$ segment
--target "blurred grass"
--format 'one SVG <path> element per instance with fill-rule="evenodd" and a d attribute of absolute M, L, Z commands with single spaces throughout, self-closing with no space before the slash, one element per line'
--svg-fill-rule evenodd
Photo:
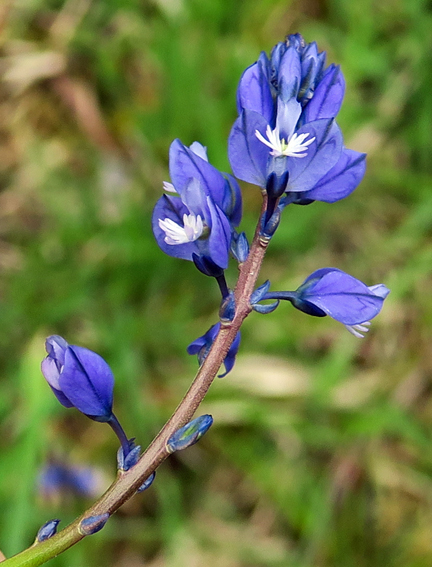
<path fill-rule="evenodd" d="M 276 290 L 297 286 L 313 269 L 335 265 L 372 284 L 383 280 L 393 292 L 367 338 L 358 342 L 333 321 L 309 318 L 284 306 L 267 318 L 255 314 L 245 322 L 241 354 L 233 374 L 213 386 L 202 410 L 213 413 L 216 426 L 198 445 L 163 465 L 153 488 L 124 506 L 101 533 L 50 562 L 54 566 L 113 565 L 172 567 L 211 565 L 215 567 L 429 566 L 432 560 L 432 454 L 431 244 L 432 223 L 432 12 L 427 0 L 309 0 L 302 2 L 275 0 L 93 0 L 4 0 L 0 9 L 0 547 L 8 556 L 29 545 L 41 523 L 58 516 L 64 525 L 84 509 L 86 502 L 42 502 L 35 487 L 39 467 L 52 455 L 66 455 L 75 462 L 103 466 L 113 479 L 116 444 L 108 428 L 58 406 L 39 373 L 44 337 L 54 332 L 103 354 L 116 374 L 115 410 L 128 432 L 145 446 L 173 410 L 196 370 L 196 361 L 186 357 L 185 346 L 216 321 L 218 296 L 215 286 L 188 263 L 165 257 L 153 241 L 149 217 L 167 174 L 168 146 L 176 136 L 189 145 L 195 138 L 208 147 L 211 162 L 227 171 L 226 138 L 235 115 L 235 87 L 243 69 L 288 33 L 299 32 L 328 52 L 328 60 L 341 64 L 348 86 L 339 121 L 348 147 L 369 153 L 367 178 L 350 198 L 332 207 L 321 203 L 288 211 L 270 247 L 261 280 L 270 278 Z M 257 188 L 245 187 L 245 229 L 251 234 L 259 202 Z"/>

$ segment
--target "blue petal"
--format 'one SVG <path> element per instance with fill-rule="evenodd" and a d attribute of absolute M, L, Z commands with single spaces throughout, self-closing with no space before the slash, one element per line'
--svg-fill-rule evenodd
<path fill-rule="evenodd" d="M 114 378 L 110 368 L 103 358 L 97 354 L 85 348 L 76 346 L 69 346 L 66 351 L 64 368 L 59 379 L 61 390 L 71 403 L 81 412 L 99 421 L 108 421 L 112 414 Z"/>
<path fill-rule="evenodd" d="M 197 178 L 190 178 L 185 185 L 182 192 L 181 197 L 182 202 L 185 204 L 190 213 L 192 213 L 196 216 L 199 215 L 204 219 L 209 222 L 209 212 L 207 204 L 207 195 L 200 182 Z"/>
<path fill-rule="evenodd" d="M 252 110 L 261 115 L 270 123 L 272 119 L 274 110 L 273 109 L 274 105 L 272 96 L 270 86 L 263 70 L 261 61 L 258 61 L 245 70 L 240 80 L 237 92 L 237 106 L 239 115 L 245 109 Z"/>
<path fill-rule="evenodd" d="M 340 158 L 334 167 L 323 177 L 318 182 L 311 191 L 309 191 L 304 195 L 309 199 L 332 203 L 344 198 L 350 194 L 360 183 L 364 175 L 366 168 L 366 154 L 357 152 L 349 149 L 344 149 L 341 154 Z"/>
<path fill-rule="evenodd" d="M 203 146 L 200 142 L 195 141 L 189 147 L 191 151 L 204 160 L 208 162 L 207 151 L 207 147 Z"/>
<path fill-rule="evenodd" d="M 289 179 L 287 187 L 287 192 L 296 191 L 308 191 L 314 188 L 317 182 L 324 177 L 339 160 L 343 145 L 341 132 L 336 123 L 332 120 L 319 120 L 305 125 L 297 131 L 297 134 L 309 133 L 310 137 L 315 137 L 315 140 L 308 147 L 307 155 L 302 158 L 289 158 L 287 161 L 287 166 L 289 173 Z"/>
<path fill-rule="evenodd" d="M 239 330 L 224 360 L 225 373 L 219 374 L 218 377 L 221 378 L 225 377 L 232 369 L 234 366 L 236 357 L 240 344 L 241 338 L 241 334 Z"/>
<path fill-rule="evenodd" d="M 338 114 L 343 100 L 345 88 L 345 83 L 343 75 L 339 67 L 331 64 L 325 72 L 323 77 L 317 86 L 311 100 L 305 107 L 302 118 L 305 123 L 314 121 L 320 119 L 326 119 L 333 118 Z"/>
<path fill-rule="evenodd" d="M 212 197 L 213 201 L 222 208 L 225 194 L 225 179 L 221 173 L 204 159 L 182 144 L 180 140 L 177 139 L 172 142 L 169 153 L 169 166 L 171 179 L 174 186 L 181 196 L 188 185 L 191 179 L 197 179 L 205 194 Z"/>
<path fill-rule="evenodd" d="M 294 46 L 290 46 L 283 55 L 281 59 L 278 71 L 278 80 L 279 94 L 282 100 L 286 102 L 292 98 L 297 96 L 301 81 L 301 70 L 300 57 L 298 52 Z"/>
<path fill-rule="evenodd" d="M 221 208 L 228 218 L 232 226 L 236 227 L 240 224 L 242 216 L 242 197 L 241 190 L 237 181 L 232 175 L 224 174 L 226 184 L 226 188 L 223 203 Z"/>
<path fill-rule="evenodd" d="M 56 361 L 58 369 L 59 367 L 64 365 L 64 360 L 66 348 L 70 345 L 60 336 L 56 335 L 52 335 L 46 339 L 45 343 L 45 347 L 48 354 L 50 358 Z"/>
<path fill-rule="evenodd" d="M 280 98 L 278 99 L 277 110 L 277 118 L 276 123 L 279 128 L 280 136 L 286 140 L 289 139 L 294 132 L 302 111 L 301 105 L 295 96 L 285 102 Z"/>
<path fill-rule="evenodd" d="M 266 280 L 263 284 L 258 287 L 251 295 L 250 300 L 250 304 L 252 305 L 261 301 L 264 296 L 268 291 L 270 287 L 271 284 L 269 280 Z"/>
<path fill-rule="evenodd" d="M 262 305 L 264 304 L 253 304 L 252 306 L 253 310 L 261 314 L 268 314 L 273 312 L 279 305 L 280 301 L 278 299 L 277 301 L 270 304 Z"/>
<path fill-rule="evenodd" d="M 140 493 L 146 490 L 150 487 L 154 480 L 156 475 L 156 471 L 150 474 L 150 475 L 137 490 L 138 493 Z"/>
<path fill-rule="evenodd" d="M 232 169 L 236 177 L 242 180 L 259 186 L 264 188 L 266 184 L 267 171 L 267 164 L 269 153 L 269 148 L 256 138 L 255 131 L 257 130 L 265 136 L 266 129 L 268 124 L 264 117 L 253 111 L 244 110 L 239 118 L 235 121 L 229 137 L 229 158 Z"/>
<path fill-rule="evenodd" d="M 239 263 L 245 262 L 248 256 L 249 252 L 249 244 L 245 233 L 243 232 L 237 235 L 234 231 L 232 235 L 231 246 L 231 251 L 235 258 Z"/>
<path fill-rule="evenodd" d="M 225 270 L 228 266 L 229 254 L 231 238 L 231 227 L 227 218 L 221 210 L 208 197 L 208 205 L 211 217 L 211 228 L 208 240 L 208 249 L 209 255 L 212 261 Z"/>
<path fill-rule="evenodd" d="M 220 329 L 220 321 L 214 325 L 202 336 L 193 341 L 187 348 L 187 352 L 191 355 L 198 355 L 199 364 L 201 365 L 205 359 Z M 236 356 L 239 348 L 241 337 L 240 331 L 238 332 L 224 360 L 225 372 L 217 377 L 223 377 L 230 372 L 234 365 Z"/>

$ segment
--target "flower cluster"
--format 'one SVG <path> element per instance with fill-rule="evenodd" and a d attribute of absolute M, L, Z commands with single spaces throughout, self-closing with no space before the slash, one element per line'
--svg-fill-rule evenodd
<path fill-rule="evenodd" d="M 283 209 L 291 204 L 307 205 L 317 201 L 333 203 L 349 195 L 359 184 L 365 172 L 365 154 L 344 148 L 342 133 L 335 121 L 344 97 L 345 82 L 339 67 L 333 64 L 326 66 L 326 54 L 318 51 L 316 43 L 306 44 L 300 34 L 295 34 L 275 46 L 269 57 L 264 53 L 242 74 L 237 93 L 237 117 L 229 135 L 228 156 L 234 176 L 218 171 L 208 160 L 206 147 L 195 141 L 188 148 L 178 139 L 171 144 L 169 155 L 170 182 L 164 182 L 165 194 L 159 199 L 153 211 L 152 228 L 159 247 L 169 256 L 192 261 L 202 274 L 215 278 L 222 296 L 218 322 L 187 347 L 188 354 L 196 355 L 201 366 L 211 354 L 209 363 L 197 377 L 193 387 L 193 403 L 185 402 L 182 415 L 177 412 L 151 445 L 157 454 L 148 467 L 145 458 L 140 460 L 141 447 L 128 438 L 113 411 L 114 376 L 103 358 L 89 349 L 68 344 L 61 336 L 53 335 L 46 340 L 47 355 L 42 364 L 42 372 L 58 401 L 67 408 L 75 408 L 94 421 L 109 423 L 120 442 L 117 458 L 118 475 L 124 479 L 139 462 L 148 468 L 138 470 L 141 485 L 134 479 L 134 491 L 141 492 L 150 487 L 155 478 L 155 469 L 167 455 L 188 448 L 202 438 L 213 423 L 212 415 L 206 414 L 186 422 L 202 400 L 223 356 L 224 376 L 232 370 L 240 344 L 240 325 L 251 311 L 268 315 L 280 306 L 281 301 L 288 301 L 298 310 L 315 317 L 329 316 L 344 325 L 355 337 L 363 337 L 369 328 L 370 322 L 380 311 L 389 291 L 383 284 L 369 286 L 337 268 L 324 268 L 314 271 L 295 291 L 272 291 L 269 280 L 253 290 L 266 247 L 279 226 Z M 95 482 L 90 470 L 54 462 L 44 469 L 40 478 L 40 488 L 46 496 L 65 490 L 83 494 L 90 493 Z M 236 232 L 242 218 L 242 198 L 238 179 L 261 187 L 263 206 L 251 248 L 244 232 Z M 81 517 L 77 526 L 80 536 L 92 535 L 102 529 L 110 517 L 110 512 Z M 238 263 L 241 271 L 238 285 L 233 292 L 224 278 L 231 254 Z M 56 535 L 59 520 L 54 519 L 45 523 L 37 533 L 35 546 Z"/>
<path fill-rule="evenodd" d="M 335 120 L 342 104 L 346 83 L 338 65 L 326 65 L 326 53 L 319 52 L 315 42 L 307 44 L 300 34 L 294 34 L 274 47 L 269 57 L 263 52 L 255 63 L 245 70 L 240 80 L 237 93 L 238 116 L 232 128 L 228 142 L 228 155 L 235 177 L 260 187 L 265 195 L 266 208 L 260 221 L 262 239 L 270 240 L 279 225 L 282 210 L 289 204 L 307 205 L 317 200 L 332 203 L 349 195 L 359 184 L 365 172 L 365 154 L 345 148 L 341 131 Z M 239 263 L 245 262 L 250 248 L 245 234 L 235 232 L 241 218 L 241 195 L 237 182 L 232 176 L 220 173 L 208 163 L 206 149 L 196 141 L 188 149 L 177 139 L 170 148 L 170 172 L 172 183 L 163 183 L 167 194 L 158 201 L 153 214 L 153 230 L 159 246 L 169 255 L 194 261 L 200 272 L 216 278 L 222 293 L 222 306 L 228 306 L 235 315 L 235 305 L 224 276 L 230 252 Z M 296 291 L 269 292 L 270 282 L 257 289 L 250 299 L 252 309 L 261 313 L 269 313 L 278 307 L 280 300 L 289 300 L 297 309 L 314 316 L 329 316 L 341 322 L 358 338 L 368 330 L 369 320 L 378 314 L 389 291 L 383 284 L 369 287 L 351 276 L 333 268 L 325 268 L 312 273 Z M 219 331 L 219 323 L 189 345 L 188 354 L 197 354 L 199 365 L 203 363 Z M 239 333 L 225 359 L 225 375 L 232 369 L 241 339 Z M 259 303 L 265 299 L 276 299 L 271 305 Z"/>
<path fill-rule="evenodd" d="M 300 34 L 288 36 L 286 42 L 276 44 L 269 59 L 263 52 L 257 61 L 244 72 L 239 84 L 237 96 L 238 117 L 232 129 L 229 140 L 229 159 L 235 175 L 240 179 L 259 186 L 267 192 L 272 213 L 278 199 L 282 198 L 281 207 L 291 203 L 308 204 L 316 200 L 332 203 L 349 195 L 361 181 L 365 171 L 365 154 L 344 148 L 342 134 L 335 120 L 342 103 L 345 87 L 344 79 L 339 67 L 333 64 L 325 68 L 325 52 L 319 53 L 315 42 L 306 45 Z"/>

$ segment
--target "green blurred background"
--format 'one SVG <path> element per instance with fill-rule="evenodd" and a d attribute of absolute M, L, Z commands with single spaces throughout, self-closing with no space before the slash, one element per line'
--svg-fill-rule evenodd
<path fill-rule="evenodd" d="M 167 177 L 168 144 L 177 136 L 187 145 L 197 139 L 207 146 L 211 163 L 227 171 L 226 139 L 235 116 L 235 91 L 241 71 L 288 33 L 299 32 L 328 52 L 328 61 L 341 64 L 348 88 L 339 120 L 348 147 L 369 153 L 365 179 L 353 195 L 338 204 L 288 208 L 269 250 L 260 281 L 271 278 L 274 289 L 294 289 L 316 268 L 336 265 L 370 284 L 385 282 L 393 291 L 365 340 L 356 339 L 334 320 L 310 318 L 286 305 L 266 317 L 254 313 L 244 324 L 241 352 L 232 375 L 214 384 L 201 410 L 213 414 L 216 425 L 198 445 L 163 464 L 151 489 L 126 504 L 101 531 L 51 562 L 53 566 L 201 567 L 430 566 L 432 559 L 432 158 L 432 6 L 427 0 L 71 0 L 1 0 L 0 15 L 0 548 L 8 556 L 30 545 L 41 523 L 58 516 L 65 526 L 92 501 L 70 497 L 43 498 L 37 488 L 38 471 L 50 457 L 103 470 L 100 493 L 115 476 L 116 439 L 109 428 L 59 405 L 39 372 L 46 336 L 55 333 L 104 355 L 116 375 L 115 410 L 129 435 L 145 447 L 174 409 L 193 376 L 198 362 L 185 354 L 186 345 L 217 321 L 218 291 L 214 282 L 200 274 L 190 263 L 166 257 L 155 244 L 150 227 L 151 210 Z M 260 202 L 257 188 L 245 187 L 244 228 L 251 236 Z M 227 278 L 234 284 L 236 272 L 234 265 Z"/>

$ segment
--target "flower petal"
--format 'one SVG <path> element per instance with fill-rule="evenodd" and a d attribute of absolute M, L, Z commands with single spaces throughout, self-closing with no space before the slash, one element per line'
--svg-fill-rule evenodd
<path fill-rule="evenodd" d="M 244 110 L 234 124 L 229 137 L 229 158 L 232 169 L 236 177 L 244 181 L 257 185 L 261 187 L 265 187 L 267 174 L 267 164 L 269 153 L 268 148 L 254 135 L 257 129 L 264 137 L 268 124 L 264 117 L 253 111 Z"/>
<path fill-rule="evenodd" d="M 239 115 L 245 109 L 255 111 L 266 119 L 269 123 L 272 121 L 274 104 L 269 83 L 263 70 L 262 60 L 259 60 L 245 70 L 240 80 L 237 92 L 237 106 Z"/>
<path fill-rule="evenodd" d="M 318 84 L 315 90 L 312 98 L 306 106 L 303 113 L 303 122 L 306 123 L 320 119 L 327 119 L 336 117 L 340 109 L 343 100 L 345 88 L 345 83 L 344 78 L 339 66 L 332 64 L 326 70 L 323 77 Z"/>
<path fill-rule="evenodd" d="M 108 421 L 112 414 L 114 378 L 110 368 L 103 358 L 94 352 L 82 347 L 74 346 L 69 346 L 66 351 L 64 368 L 59 379 L 61 390 L 68 399 L 79 411 L 100 421 Z"/>
<path fill-rule="evenodd" d="M 289 173 L 289 178 L 287 188 L 287 192 L 308 191 L 314 188 L 317 182 L 324 177 L 339 160 L 343 145 L 342 136 L 341 132 L 334 120 L 319 120 L 306 124 L 296 132 L 299 135 L 308 133 L 310 137 L 315 138 L 308 148 L 307 155 L 302 158 L 292 158 L 287 160 L 287 166 Z"/>
<path fill-rule="evenodd" d="M 332 203 L 344 198 L 351 194 L 360 183 L 364 175 L 366 168 L 366 154 L 344 148 L 336 165 L 321 178 L 312 189 L 305 194 L 305 197 L 309 199 Z"/>
<path fill-rule="evenodd" d="M 174 186 L 182 197 L 191 179 L 197 179 L 200 186 L 206 195 L 211 197 L 216 204 L 222 207 L 226 189 L 224 176 L 218 170 L 192 150 L 183 145 L 179 139 L 172 141 L 169 154 L 169 166 L 171 179 Z"/>

